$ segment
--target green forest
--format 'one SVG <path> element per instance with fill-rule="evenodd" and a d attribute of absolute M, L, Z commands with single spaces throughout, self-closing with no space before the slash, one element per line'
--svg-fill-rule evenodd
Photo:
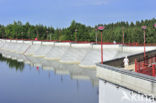
<path fill-rule="evenodd" d="M 57 28 L 45 26 L 40 24 L 38 25 L 32 25 L 28 22 L 27 21 L 24 25 L 21 21 L 15 21 L 11 24 L 5 25 L 7 26 L 1 25 L 0 26 L 0 38 L 13 39 L 35 39 L 37 36 L 38 40 L 48 40 L 67 41 L 73 41 L 77 40 L 78 41 L 82 41 L 95 42 L 96 40 L 96 34 L 97 36 L 97 40 L 99 41 L 101 40 L 100 33 L 97 29 L 98 25 L 95 25 L 94 27 L 83 25 L 85 24 L 77 23 L 77 22 L 73 20 L 70 26 L 65 28 Z M 143 25 L 147 26 L 146 33 L 146 43 L 156 43 L 156 29 L 154 26 L 155 22 L 156 24 L 156 19 L 154 18 L 150 20 L 144 20 L 128 23 L 130 22 L 119 22 L 108 24 L 101 24 L 105 26 L 105 28 L 103 32 L 103 42 L 111 42 L 115 41 L 118 43 L 122 43 L 123 32 L 125 35 L 125 43 L 137 43 L 142 44 L 144 39 L 142 27 Z"/>

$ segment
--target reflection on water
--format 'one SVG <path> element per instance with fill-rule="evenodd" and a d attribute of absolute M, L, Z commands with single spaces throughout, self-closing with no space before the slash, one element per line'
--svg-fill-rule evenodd
<path fill-rule="evenodd" d="M 40 63 L 38 63 L 37 64 L 37 59 L 32 58 L 28 57 L 32 61 L 30 65 L 27 64 L 23 65 L 15 60 L 8 59 L 1 57 L 0 61 L 1 60 L 6 62 L 0 62 L 1 67 L 0 72 L 0 84 L 1 82 L 0 91 L 0 103 L 98 103 L 98 80 L 96 77 L 96 70 L 94 69 L 88 69 L 84 70 L 86 72 L 84 73 L 83 73 L 83 69 L 75 65 L 73 65 L 69 66 L 61 64 L 63 65 L 56 64 L 53 68 L 52 65 L 56 63 L 55 62 L 53 63 L 39 59 L 38 60 Z M 43 65 L 40 65 L 41 62 L 42 60 Z M 12 67 L 15 69 L 10 69 L 8 68 Z M 24 71 L 16 71 L 19 70 L 21 69 Z"/>
<path fill-rule="evenodd" d="M 15 68 L 17 70 L 23 71 L 24 65 L 24 63 L 23 62 L 19 62 L 16 60 L 14 60 L 2 57 L 1 53 L 0 56 L 0 61 L 2 62 L 6 62 L 9 66 L 9 68 Z"/>
<path fill-rule="evenodd" d="M 63 64 L 56 61 L 51 61 L 45 60 L 41 58 L 35 58 L 18 54 L 5 54 L 5 57 L 0 56 L 0 67 L 1 65 L 0 74 L 0 84 L 1 82 L 0 91 L 0 103 L 144 103 L 154 103 L 150 100 L 145 100 L 146 98 L 145 97 L 141 97 L 140 94 L 136 93 L 132 94 L 132 91 L 125 89 L 115 85 L 96 78 L 96 69 L 92 69 L 82 68 L 75 64 Z M 11 57 L 15 59 L 15 58 L 18 60 L 15 60 L 4 58 L 7 57 Z M 19 61 L 24 61 L 22 62 L 17 62 Z M 142 99 L 137 99 L 139 98 L 144 98 Z"/>

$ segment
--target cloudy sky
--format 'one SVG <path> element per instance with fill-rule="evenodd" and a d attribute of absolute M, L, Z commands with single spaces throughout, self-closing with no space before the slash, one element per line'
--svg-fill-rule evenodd
<path fill-rule="evenodd" d="M 48 26 L 52 26 L 56 28 L 60 28 L 69 26 L 72 20 L 76 20 L 78 22 L 88 25 L 93 26 L 100 23 L 101 24 L 106 24 L 119 21 L 130 21 L 128 22 L 144 19 L 142 20 L 147 19 L 156 18 L 156 0 L 0 0 L 0 24 L 4 24 L 5 25 L 11 23 L 16 20 L 16 21 L 19 20 L 25 23 L 27 21 L 28 21 L 32 24 L 43 24 Z"/>

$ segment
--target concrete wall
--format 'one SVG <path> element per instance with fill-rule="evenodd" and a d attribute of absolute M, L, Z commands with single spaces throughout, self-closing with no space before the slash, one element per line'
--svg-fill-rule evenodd
<path fill-rule="evenodd" d="M 56 43 L 54 42 L 42 42 L 42 45 L 54 45 Z"/>
<path fill-rule="evenodd" d="M 33 41 L 33 44 L 36 44 L 41 45 L 43 43 L 40 41 Z"/>
<path fill-rule="evenodd" d="M 68 42 L 60 43 L 62 42 L 55 42 L 54 45 L 57 46 L 68 46 L 68 48 L 71 44 Z"/>
<path fill-rule="evenodd" d="M 139 52 L 144 52 L 144 47 L 142 46 L 124 46 L 122 47 L 123 51 L 132 51 L 136 52 L 141 51 Z M 156 48 L 156 46 L 146 46 L 145 50 L 146 48 L 146 51 L 155 50 Z"/>
<path fill-rule="evenodd" d="M 133 72 L 118 68 L 110 66 L 99 64 L 97 64 L 97 70 L 96 74 L 100 79 L 104 79 L 105 80 L 119 85 L 133 90 L 136 91 L 146 94 L 153 94 L 156 98 L 156 79 L 150 76 L 148 76 L 146 75 Z"/>
<path fill-rule="evenodd" d="M 11 40 L 5 40 L 5 42 L 11 42 Z"/>
<path fill-rule="evenodd" d="M 15 43 L 18 41 L 16 40 L 10 40 L 10 42 Z"/>
<path fill-rule="evenodd" d="M 107 44 L 109 45 L 103 45 L 103 48 L 114 48 L 118 49 L 122 46 L 121 45 L 113 44 L 115 45 L 111 45 Z M 94 44 L 93 47 L 95 49 L 101 49 L 101 45 L 97 44 Z"/>
<path fill-rule="evenodd" d="M 20 40 L 16 41 L 16 43 L 24 43 L 24 41 L 23 40 Z"/>
<path fill-rule="evenodd" d="M 25 44 L 33 44 L 33 42 L 31 41 L 24 41 Z"/>

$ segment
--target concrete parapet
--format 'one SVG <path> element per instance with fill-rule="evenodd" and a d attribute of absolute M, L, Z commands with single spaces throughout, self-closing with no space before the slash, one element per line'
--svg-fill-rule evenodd
<path fill-rule="evenodd" d="M 42 45 L 54 45 L 55 42 L 42 42 Z"/>
<path fill-rule="evenodd" d="M 15 43 L 18 41 L 16 40 L 10 40 L 10 42 Z"/>
<path fill-rule="evenodd" d="M 117 44 L 112 45 L 108 44 L 109 45 L 103 45 L 103 48 L 107 48 L 120 49 L 121 45 L 117 45 Z M 97 49 L 101 49 L 101 45 L 100 44 L 96 44 L 92 46 L 94 47 L 92 48 Z"/>
<path fill-rule="evenodd" d="M 113 83 L 130 89 L 138 92 L 150 95 L 152 94 L 153 95 L 156 97 L 156 78 L 146 75 L 130 71 L 122 69 L 115 67 L 110 66 L 102 64 L 97 64 L 97 70 L 96 74 L 100 79 L 104 79 L 105 80 Z"/>
<path fill-rule="evenodd" d="M 33 41 L 33 44 L 36 44 L 41 45 L 43 43 L 40 41 Z"/>
<path fill-rule="evenodd" d="M 11 40 L 5 40 L 5 42 L 11 42 Z"/>
<path fill-rule="evenodd" d="M 88 43 L 84 43 L 76 44 L 78 43 L 73 43 L 72 42 L 71 47 L 76 48 L 92 48 L 92 44 Z"/>
<path fill-rule="evenodd" d="M 66 42 L 62 43 L 63 42 L 59 43 L 61 42 L 55 42 L 54 45 L 57 46 L 66 46 L 70 47 L 71 44 L 67 42 L 66 44 Z"/>
<path fill-rule="evenodd" d="M 7 40 L 1 39 L 0 40 L 1 42 L 5 42 Z"/>
<path fill-rule="evenodd" d="M 24 41 L 25 44 L 33 44 L 33 41 Z"/>
<path fill-rule="evenodd" d="M 144 50 L 144 46 L 123 46 L 122 50 L 123 48 L 123 51 L 133 51 L 140 52 L 138 51 L 143 52 Z M 146 46 L 146 51 L 155 50 L 156 48 L 156 46 Z"/>
<path fill-rule="evenodd" d="M 16 43 L 23 43 L 25 41 L 21 40 L 16 40 Z"/>

